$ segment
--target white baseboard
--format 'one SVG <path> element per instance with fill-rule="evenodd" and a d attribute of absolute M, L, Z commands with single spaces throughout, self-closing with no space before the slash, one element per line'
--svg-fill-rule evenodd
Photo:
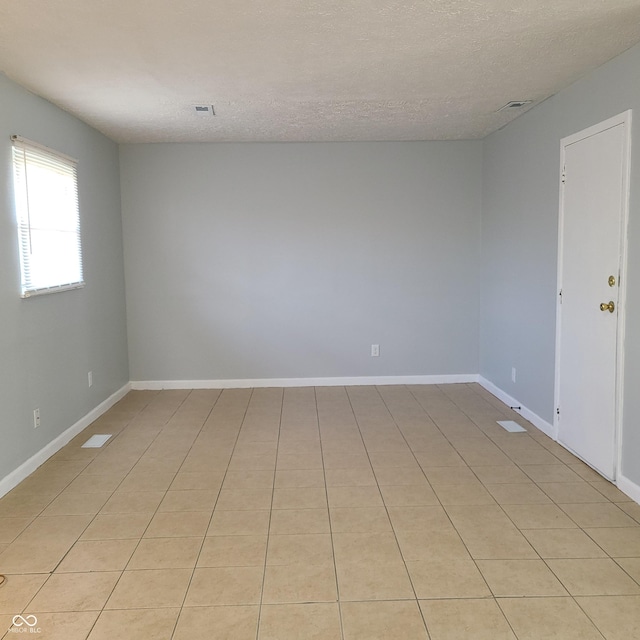
<path fill-rule="evenodd" d="M 640 485 L 637 484 L 620 474 L 617 479 L 616 484 L 619 489 L 637 503 L 640 503 Z"/>
<path fill-rule="evenodd" d="M 390 385 L 414 385 L 464 383 L 478 382 L 478 374 L 453 374 L 449 375 L 388 376 L 336 377 L 310 378 L 282 378 L 202 380 L 131 381 L 131 388 L 135 390 L 190 389 L 221 389 L 244 388 L 287 387 L 333 386 Z"/>
<path fill-rule="evenodd" d="M 7 493 L 26 478 L 77 435 L 127 394 L 131 389 L 131 383 L 128 383 L 105 400 L 26 461 L 16 469 L 0 480 L 0 498 Z"/>
<path fill-rule="evenodd" d="M 554 426 L 546 421 L 523 405 L 522 403 L 505 392 L 488 380 L 481 376 L 478 376 L 478 383 L 490 393 L 506 404 L 511 407 L 520 407 L 520 409 L 513 409 L 519 414 L 552 439 L 557 441 L 557 435 Z"/>

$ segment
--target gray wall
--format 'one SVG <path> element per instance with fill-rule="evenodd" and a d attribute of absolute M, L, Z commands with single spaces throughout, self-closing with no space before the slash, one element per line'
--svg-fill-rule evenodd
<path fill-rule="evenodd" d="M 636 46 L 484 140 L 483 171 L 483 210 L 481 278 L 480 373 L 549 422 L 553 421 L 555 338 L 556 277 L 558 223 L 560 139 L 631 108 L 634 112 L 636 134 L 640 112 L 640 84 L 637 79 L 640 66 L 640 46 Z M 622 474 L 640 484 L 640 278 L 640 145 L 635 134 L 632 150 L 631 204 L 628 243 L 627 315 Z M 518 376 L 515 386 L 511 381 L 511 366 L 517 366 Z"/>
<path fill-rule="evenodd" d="M 4 477 L 129 381 L 126 337 L 124 283 L 117 146 L 97 132 L 61 110 L 21 88 L 0 74 L 0 478 Z M 78 158 L 79 194 L 86 288 L 79 290 L 47 295 L 24 300 L 20 298 L 20 273 L 13 194 L 10 136 L 18 134 Z M 41 410 L 41 428 L 33 428 L 33 411 L 36 407 Z M 94 387 L 88 388 L 87 373 L 93 371 Z"/>
<path fill-rule="evenodd" d="M 131 380 L 173 380 L 476 373 L 478 369 L 478 277 L 481 192 L 481 142 L 405 142 L 399 143 L 263 144 L 174 144 L 122 145 L 121 174 Z M 370 358 L 370 344 L 380 343 L 381 357 Z"/>

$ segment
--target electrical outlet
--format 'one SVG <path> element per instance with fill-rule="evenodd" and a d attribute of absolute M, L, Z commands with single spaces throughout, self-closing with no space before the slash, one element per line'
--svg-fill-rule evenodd
<path fill-rule="evenodd" d="M 91 387 L 92 387 L 93 383 L 93 378 L 92 371 L 89 371 L 88 374 L 88 386 Z"/>
<path fill-rule="evenodd" d="M 380 348 L 378 344 L 372 344 L 371 347 L 371 356 L 374 357 L 378 357 L 380 354 Z"/>
<path fill-rule="evenodd" d="M 516 368 L 514 367 L 512 367 L 511 374 L 511 378 L 513 383 L 516 383 Z"/>
<path fill-rule="evenodd" d="M 33 412 L 34 422 L 34 428 L 36 428 L 40 427 L 41 422 L 40 415 L 40 410 L 36 408 Z"/>

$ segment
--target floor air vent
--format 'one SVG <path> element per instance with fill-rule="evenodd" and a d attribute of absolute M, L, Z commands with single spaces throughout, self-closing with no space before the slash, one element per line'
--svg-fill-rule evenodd
<path fill-rule="evenodd" d="M 113 434 L 97 434 L 90 437 L 82 446 L 82 448 L 99 448 L 103 446 L 112 435 Z"/>
<path fill-rule="evenodd" d="M 510 432 L 526 432 L 526 429 L 514 421 L 497 421 L 497 423 L 507 431 Z"/>

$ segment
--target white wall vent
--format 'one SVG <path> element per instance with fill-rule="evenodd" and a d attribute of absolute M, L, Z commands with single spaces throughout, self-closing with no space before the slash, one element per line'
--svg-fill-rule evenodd
<path fill-rule="evenodd" d="M 196 116 L 202 116 L 206 117 L 215 116 L 215 113 L 213 105 L 193 105 L 192 109 Z"/>
<path fill-rule="evenodd" d="M 511 101 L 506 104 L 496 111 L 496 113 L 504 110 L 515 109 L 531 104 L 534 101 L 530 100 L 518 100 L 514 101 Z"/>

